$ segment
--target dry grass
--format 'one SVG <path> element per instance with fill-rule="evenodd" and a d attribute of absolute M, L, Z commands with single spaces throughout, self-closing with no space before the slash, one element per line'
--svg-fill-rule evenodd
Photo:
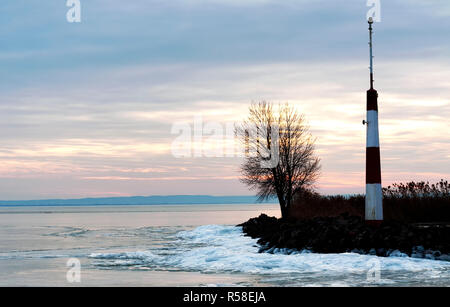
<path fill-rule="evenodd" d="M 384 219 L 408 222 L 450 222 L 450 186 L 447 181 L 442 180 L 434 185 L 427 182 L 413 182 L 394 184 L 383 189 L 383 203 Z M 348 197 L 342 196 L 324 196 L 311 192 L 303 192 L 294 202 L 289 214 L 291 218 L 300 219 L 308 219 L 316 217 L 328 217 L 337 216 L 343 213 L 356 216 L 364 217 L 364 212 L 365 200 L 364 195 L 356 195 Z"/>

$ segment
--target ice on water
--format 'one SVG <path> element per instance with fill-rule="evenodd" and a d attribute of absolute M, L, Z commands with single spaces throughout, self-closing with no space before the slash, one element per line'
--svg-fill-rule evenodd
<path fill-rule="evenodd" d="M 181 231 L 175 237 L 177 247 L 169 254 L 159 254 L 157 250 L 114 253 L 93 253 L 89 257 L 105 261 L 111 265 L 141 265 L 149 268 L 156 267 L 163 267 L 182 270 L 208 272 L 208 273 L 227 272 L 257 274 L 320 274 L 324 275 L 363 274 L 368 271 L 373 264 L 374 259 L 379 262 L 382 271 L 392 273 L 420 273 L 434 277 L 440 273 L 449 275 L 450 263 L 423 259 L 406 258 L 400 253 L 393 253 L 391 257 L 380 257 L 353 253 L 335 254 L 318 254 L 306 252 L 295 252 L 283 250 L 276 251 L 272 254 L 266 253 L 258 253 L 257 241 L 244 235 L 240 227 L 219 225 L 208 225 L 198 227 L 190 231 Z"/>

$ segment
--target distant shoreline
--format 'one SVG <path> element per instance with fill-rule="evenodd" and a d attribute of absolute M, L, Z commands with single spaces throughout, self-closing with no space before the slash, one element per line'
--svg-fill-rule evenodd
<path fill-rule="evenodd" d="M 261 205 L 278 205 L 278 203 L 272 202 L 264 202 L 262 203 L 211 203 L 213 204 L 205 203 L 176 203 L 142 204 L 36 204 L 6 205 L 0 204 L 0 208 L 6 208 L 11 207 L 15 208 L 22 207 L 108 207 L 108 206 L 112 207 L 129 206 L 129 207 L 136 206 L 143 206 L 141 207 L 148 206 L 206 206 L 210 205 L 214 206 L 227 205 L 247 205 L 252 206 L 252 205 L 256 206 Z"/>
<path fill-rule="evenodd" d="M 122 197 L 100 198 L 63 199 L 24 200 L 12 200 L 0 201 L 0 207 L 5 207 L 46 206 L 50 207 L 55 206 L 133 206 L 170 205 L 218 205 L 222 204 L 231 205 L 247 204 L 245 205 L 256 204 L 277 204 L 278 202 L 274 199 L 261 202 L 254 196 L 222 196 L 200 195 L 180 195 L 158 196 L 144 196 Z"/>

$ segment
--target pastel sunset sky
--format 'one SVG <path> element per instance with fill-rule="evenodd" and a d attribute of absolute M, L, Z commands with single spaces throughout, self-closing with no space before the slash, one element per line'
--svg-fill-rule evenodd
<path fill-rule="evenodd" d="M 295 105 L 305 116 L 317 141 L 317 152 L 322 161 L 322 175 L 317 184 L 319 191 L 326 194 L 364 192 L 365 144 L 365 92 L 369 88 L 367 10 L 365 0 L 82 0 L 81 23 L 67 23 L 65 0 L 56 1 L 2 0 L 0 6 L 0 200 L 144 195 L 203 194 L 220 195 L 240 195 L 253 194 L 238 180 L 240 157 L 173 157 L 172 145 L 178 134 L 173 132 L 174 125 L 193 125 L 194 118 L 201 116 L 203 123 L 225 127 L 244 118 L 252 101 L 264 100 Z M 450 179 L 450 0 L 381 0 L 381 22 L 374 23 L 375 87 L 379 92 L 379 114 L 383 185 L 400 181 Z"/>

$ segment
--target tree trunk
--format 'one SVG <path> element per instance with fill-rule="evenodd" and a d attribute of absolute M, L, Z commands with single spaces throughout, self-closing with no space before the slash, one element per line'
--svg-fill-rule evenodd
<path fill-rule="evenodd" d="M 281 217 L 282 219 L 286 219 L 288 216 L 288 208 L 287 208 L 285 199 L 282 197 L 278 196 L 279 201 L 280 205 L 281 213 Z"/>

